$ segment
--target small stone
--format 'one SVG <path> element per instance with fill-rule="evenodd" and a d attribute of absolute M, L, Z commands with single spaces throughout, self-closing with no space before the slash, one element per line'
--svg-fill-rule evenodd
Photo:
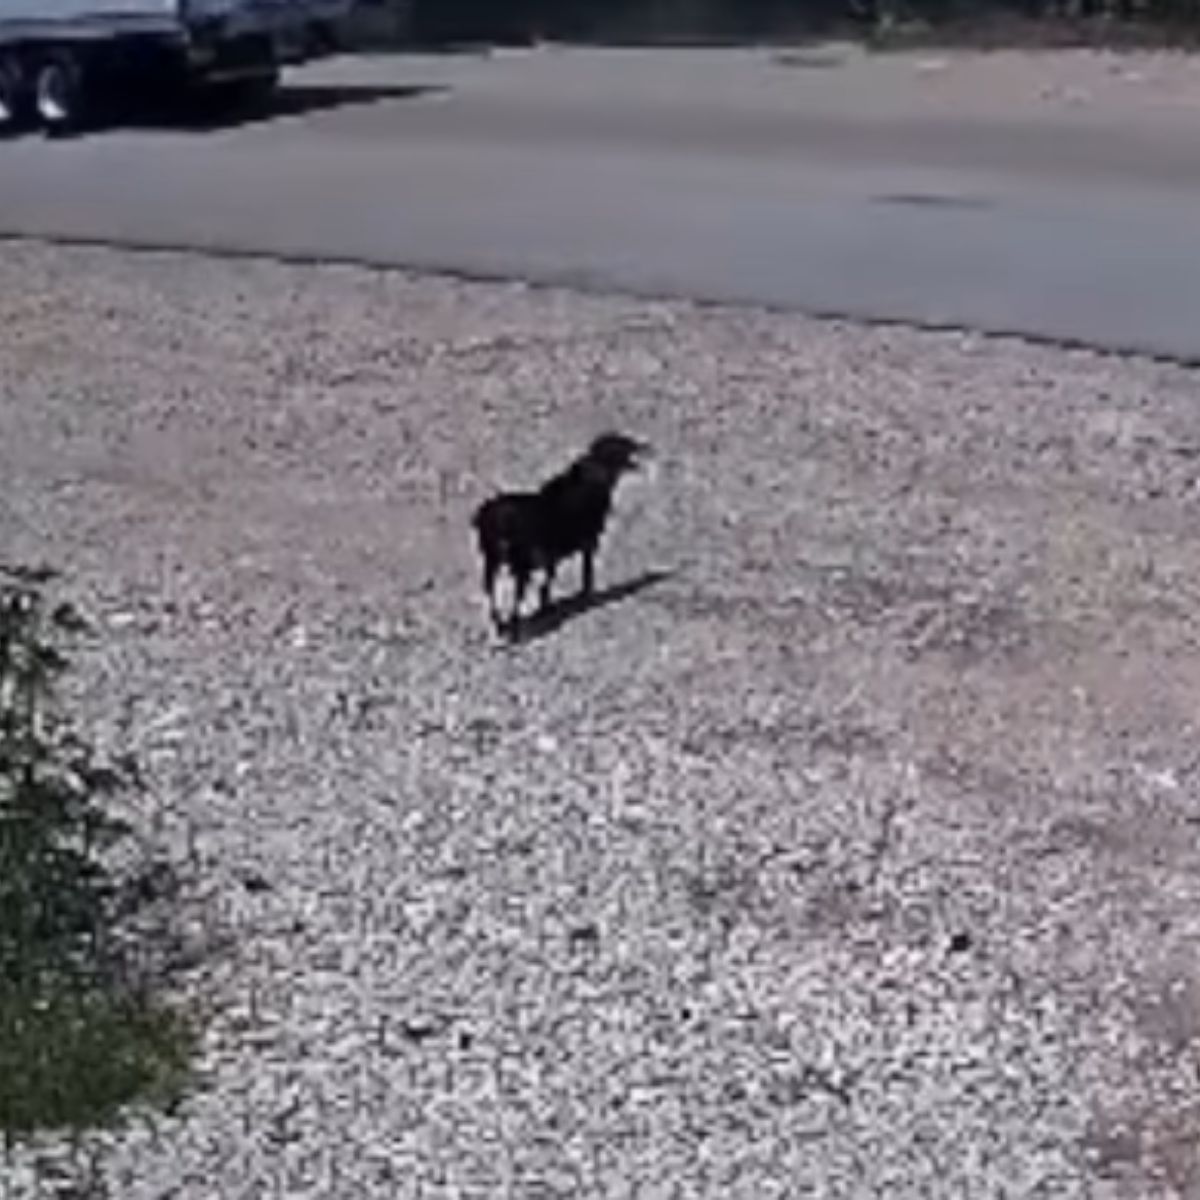
<path fill-rule="evenodd" d="M 569 938 L 570 943 L 573 948 L 591 948 L 597 946 L 600 940 L 600 933 L 598 927 L 590 922 L 574 928 L 570 931 Z"/>
<path fill-rule="evenodd" d="M 441 1029 L 441 1023 L 431 1018 L 422 1019 L 415 1018 L 403 1022 L 400 1028 L 403 1036 L 411 1042 L 418 1044 L 422 1043 L 434 1037 Z"/>

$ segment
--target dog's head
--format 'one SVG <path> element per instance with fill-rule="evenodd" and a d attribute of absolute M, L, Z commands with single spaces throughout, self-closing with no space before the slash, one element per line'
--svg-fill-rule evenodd
<path fill-rule="evenodd" d="M 588 450 L 587 458 L 605 471 L 614 481 L 624 474 L 639 469 L 642 458 L 649 454 L 649 446 L 623 434 L 611 432 L 600 435 L 594 440 Z"/>

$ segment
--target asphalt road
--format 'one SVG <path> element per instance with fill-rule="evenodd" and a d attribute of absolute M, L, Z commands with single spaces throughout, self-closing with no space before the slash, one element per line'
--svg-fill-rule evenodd
<path fill-rule="evenodd" d="M 1018 77 L 1008 98 L 937 61 L 852 62 L 816 57 L 786 66 L 766 51 L 637 53 L 549 50 L 491 56 L 342 61 L 298 72 L 273 118 L 224 128 L 125 129 L 55 145 L 28 137 L 0 147 L 0 233 L 350 259 L 725 301 L 750 301 L 817 312 L 1028 334 L 1190 358 L 1200 356 L 1200 244 L 1196 237 L 1200 139 L 1190 120 L 1096 102 L 1039 103 L 1032 84 Z"/>

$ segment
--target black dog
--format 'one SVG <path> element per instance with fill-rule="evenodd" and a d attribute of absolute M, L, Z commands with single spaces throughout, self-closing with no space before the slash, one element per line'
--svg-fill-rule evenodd
<path fill-rule="evenodd" d="M 519 625 L 522 600 L 534 571 L 541 571 L 540 607 L 543 612 L 548 608 L 557 565 L 576 554 L 582 555 L 582 595 L 590 597 L 594 589 L 594 559 L 608 518 L 616 485 L 624 474 L 639 467 L 639 455 L 646 453 L 648 447 L 623 434 L 609 433 L 597 438 L 585 454 L 535 492 L 501 494 L 479 505 L 473 520 L 483 561 L 483 582 L 493 623 L 499 631 L 505 626 L 496 601 L 495 587 L 501 567 L 507 566 L 514 578 L 514 601 L 509 623 L 514 632 Z"/>

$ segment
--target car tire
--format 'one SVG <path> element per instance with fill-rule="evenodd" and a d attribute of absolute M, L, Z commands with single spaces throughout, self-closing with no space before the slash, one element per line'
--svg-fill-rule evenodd
<path fill-rule="evenodd" d="M 87 101 L 84 69 L 79 54 L 61 50 L 41 62 L 36 69 L 33 82 L 33 96 L 35 112 L 42 129 L 50 136 L 63 136 L 77 131 L 84 126 L 87 113 Z"/>
<path fill-rule="evenodd" d="M 11 54 L 1 54 L 0 59 L 0 135 L 15 131 L 22 125 L 27 114 L 24 74 L 16 56 Z"/>

